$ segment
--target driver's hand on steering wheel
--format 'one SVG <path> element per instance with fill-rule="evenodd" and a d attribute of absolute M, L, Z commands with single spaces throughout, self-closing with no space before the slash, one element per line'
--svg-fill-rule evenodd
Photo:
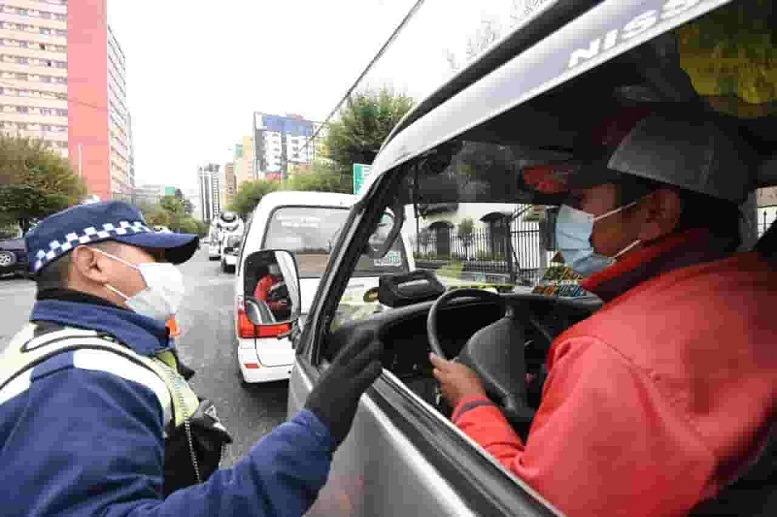
<path fill-rule="evenodd" d="M 429 356 L 434 369 L 432 374 L 440 383 L 443 396 L 451 407 L 455 408 L 462 399 L 472 396 L 486 396 L 485 390 L 479 377 L 472 369 L 458 362 L 446 360 L 431 352 Z"/>

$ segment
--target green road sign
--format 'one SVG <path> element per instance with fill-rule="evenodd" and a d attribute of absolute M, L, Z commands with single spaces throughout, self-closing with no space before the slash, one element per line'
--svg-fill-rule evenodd
<path fill-rule="evenodd" d="M 353 164 L 353 193 L 359 195 L 370 173 L 371 167 L 370 165 L 362 164 Z"/>

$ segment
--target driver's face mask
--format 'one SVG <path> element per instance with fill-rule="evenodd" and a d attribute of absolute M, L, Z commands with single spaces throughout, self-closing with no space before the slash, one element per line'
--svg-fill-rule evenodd
<path fill-rule="evenodd" d="M 640 243 L 639 238 L 612 257 L 600 254 L 595 251 L 591 243 L 591 239 L 594 223 L 624 210 L 637 204 L 639 199 L 630 203 L 595 217 L 591 214 L 567 205 L 561 205 L 556 222 L 556 238 L 558 248 L 566 264 L 579 274 L 586 277 L 603 270 L 613 264 L 617 258 L 632 249 Z"/>

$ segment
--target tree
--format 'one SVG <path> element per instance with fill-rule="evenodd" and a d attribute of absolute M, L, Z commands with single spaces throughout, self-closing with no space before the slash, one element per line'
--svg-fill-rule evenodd
<path fill-rule="evenodd" d="M 332 163 L 321 160 L 314 160 L 311 166 L 311 171 L 306 173 L 298 173 L 292 176 L 283 186 L 283 190 L 347 193 L 352 193 L 352 185 L 347 181 L 347 177 L 335 171 Z"/>
<path fill-rule="evenodd" d="M 502 31 L 497 21 L 490 18 L 485 18 L 481 20 L 480 27 L 468 38 L 465 50 L 465 56 L 463 60 L 457 56 L 450 50 L 446 51 L 446 58 L 452 70 L 456 71 L 462 68 L 463 63 L 467 63 L 472 61 L 495 42 L 500 36 Z"/>
<path fill-rule="evenodd" d="M 481 21 L 480 26 L 468 37 L 463 58 L 456 56 L 454 52 L 447 50 L 445 56 L 452 70 L 457 71 L 465 64 L 475 59 L 499 39 L 505 31 L 495 17 L 484 17 Z M 511 7 L 509 18 L 510 29 L 516 26 L 543 4 L 545 0 L 513 0 Z"/>
<path fill-rule="evenodd" d="M 352 179 L 352 164 L 357 163 L 371 164 L 385 139 L 400 120 L 414 105 L 413 99 L 406 95 L 396 93 L 389 88 L 382 88 L 376 91 L 365 90 L 350 97 L 341 111 L 339 120 L 331 122 L 325 144 L 328 156 L 333 162 L 333 171 L 342 176 L 343 184 L 351 185 Z"/>
<path fill-rule="evenodd" d="M 199 222 L 193 219 L 190 215 L 186 213 L 186 201 L 181 196 L 175 195 L 167 195 L 161 197 L 158 203 L 153 205 L 148 204 L 144 204 L 138 207 L 142 212 L 147 223 L 152 226 L 164 226 L 173 231 L 185 233 L 190 233 L 202 235 L 207 231 L 207 227 L 203 230 Z"/>
<path fill-rule="evenodd" d="M 14 220 L 25 234 L 35 219 L 39 219 L 78 203 L 86 193 L 85 186 L 78 176 L 73 173 L 67 160 L 40 140 L 0 134 L 0 220 Z"/>
<path fill-rule="evenodd" d="M 459 222 L 457 226 L 457 236 L 461 241 L 464 247 L 466 257 L 469 258 L 469 249 L 473 241 L 474 223 L 472 218 L 467 217 Z"/>
<path fill-rule="evenodd" d="M 238 190 L 228 208 L 231 211 L 237 212 L 244 220 L 249 213 L 250 214 L 262 198 L 267 194 L 280 188 L 280 183 L 266 180 L 255 180 L 253 181 L 245 181 L 239 186 Z"/>

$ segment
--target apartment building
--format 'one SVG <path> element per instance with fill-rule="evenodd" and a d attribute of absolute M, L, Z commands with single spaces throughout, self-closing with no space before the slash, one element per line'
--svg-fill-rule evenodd
<path fill-rule="evenodd" d="M 131 193 L 134 183 L 130 139 L 130 121 L 126 101 L 125 57 L 107 22 L 107 0 L 1 0 L 0 5 L 0 131 L 43 140 L 69 160 L 73 168 L 85 181 L 88 192 L 104 199 L 122 198 Z"/>
<path fill-rule="evenodd" d="M 321 124 L 308 120 L 298 115 L 291 115 L 281 116 L 254 112 L 254 152 L 255 168 L 258 178 L 269 179 L 283 179 L 288 177 L 290 171 L 300 164 L 310 164 L 314 157 L 321 152 L 321 140 L 318 135 L 312 146 L 307 144 Z"/>
<path fill-rule="evenodd" d="M 226 207 L 234 198 L 237 190 L 237 184 L 235 172 L 235 164 L 232 162 L 227 162 L 222 169 L 223 173 L 220 179 L 221 197 L 222 205 Z"/>
<path fill-rule="evenodd" d="M 220 166 L 216 164 L 208 163 L 198 168 L 199 204 L 201 212 L 201 221 L 209 222 L 222 211 L 220 180 L 219 172 Z"/>

